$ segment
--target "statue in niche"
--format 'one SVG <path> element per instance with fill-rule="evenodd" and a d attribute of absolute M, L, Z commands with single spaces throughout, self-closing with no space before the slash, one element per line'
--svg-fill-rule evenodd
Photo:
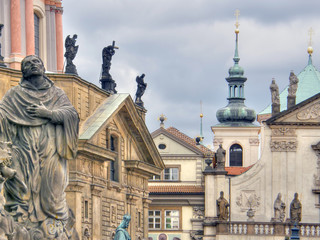
<path fill-rule="evenodd" d="M 127 214 L 126 213 L 123 217 L 123 220 L 117 228 L 116 231 L 115 235 L 113 239 L 114 240 L 131 240 L 131 238 L 129 234 L 126 229 L 128 228 L 131 218 L 131 216 Z"/>
<path fill-rule="evenodd" d="M 216 165 L 215 169 L 218 170 L 225 170 L 225 159 L 226 151 L 222 148 L 222 144 L 220 144 L 218 149 L 217 150 L 215 154 Z"/>
<path fill-rule="evenodd" d="M 298 198 L 298 193 L 295 193 L 294 195 L 294 199 L 292 201 L 290 205 L 290 221 L 293 223 L 299 223 L 301 220 L 302 205 Z"/>
<path fill-rule="evenodd" d="M 280 104 L 279 92 L 279 88 L 275 81 L 275 79 L 273 79 L 271 84 L 270 87 L 271 94 L 272 104 Z"/>
<path fill-rule="evenodd" d="M 217 202 L 217 215 L 219 220 L 227 220 L 229 215 L 228 207 L 230 206 L 228 202 L 224 197 L 224 193 L 222 190 L 220 193 L 220 197 L 218 198 L 216 202 Z"/>
<path fill-rule="evenodd" d="M 145 74 L 140 75 L 142 76 L 137 76 L 136 79 L 137 85 L 137 89 L 135 103 L 140 106 L 143 107 L 144 107 L 144 103 L 141 99 L 141 98 L 145 91 L 147 86 L 147 82 L 146 84 L 144 81 Z"/>
<path fill-rule="evenodd" d="M 289 79 L 288 96 L 291 97 L 295 97 L 296 95 L 296 93 L 298 86 L 299 79 L 297 77 L 293 72 L 291 72 L 289 78 Z"/>
<path fill-rule="evenodd" d="M 7 179 L 4 184 L 4 194 L 6 202 L 4 208 L 13 218 L 16 223 L 26 228 L 31 239 L 77 239 L 77 234 L 73 228 L 75 220 L 72 212 L 67 205 L 65 192 L 68 182 L 67 161 L 75 158 L 77 151 L 79 120 L 78 114 L 65 93 L 52 82 L 45 74 L 45 69 L 42 61 L 39 57 L 31 55 L 24 58 L 21 63 L 22 78 L 19 84 L 8 91 L 0 102 L 0 142 L 12 142 L 12 154 L 10 167 L 15 171 L 14 176 Z"/>
<path fill-rule="evenodd" d="M 285 217 L 285 212 L 286 206 L 284 202 L 281 199 L 282 196 L 281 193 L 278 193 L 278 195 L 274 203 L 274 220 L 278 222 L 283 222 Z"/>
<path fill-rule="evenodd" d="M 115 49 L 117 49 L 119 48 L 115 46 L 115 41 L 113 41 L 112 45 L 110 45 L 107 47 L 103 48 L 102 55 L 102 61 L 103 59 L 102 68 L 102 76 L 100 80 L 100 81 L 102 85 L 102 89 L 103 89 L 111 93 L 117 93 L 116 89 L 115 91 L 116 84 L 109 72 L 111 67 L 111 63 L 112 57 L 115 53 Z"/>
<path fill-rule="evenodd" d="M 78 51 L 79 46 L 74 45 L 76 44 L 77 35 L 75 33 L 71 39 L 69 34 L 65 40 L 65 45 L 66 51 L 64 55 L 66 58 L 66 62 L 67 62 L 65 70 L 65 73 L 69 74 L 73 74 L 78 75 L 76 67 L 73 63 L 72 61 L 73 61 Z"/>

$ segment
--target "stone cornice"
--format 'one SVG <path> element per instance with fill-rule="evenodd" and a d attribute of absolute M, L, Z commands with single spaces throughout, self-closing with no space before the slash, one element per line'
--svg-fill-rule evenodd
<path fill-rule="evenodd" d="M 100 147 L 96 145 L 86 142 L 88 141 L 83 140 L 79 140 L 78 149 L 78 153 L 82 154 L 89 157 L 90 158 L 94 157 L 95 160 L 102 161 L 113 160 L 114 162 L 118 154 L 105 148 Z"/>
<path fill-rule="evenodd" d="M 151 176 L 154 175 L 158 175 L 161 173 L 162 169 L 148 163 L 137 160 L 125 160 L 125 166 L 128 170 L 132 170 L 141 174 L 145 175 L 146 173 Z"/>

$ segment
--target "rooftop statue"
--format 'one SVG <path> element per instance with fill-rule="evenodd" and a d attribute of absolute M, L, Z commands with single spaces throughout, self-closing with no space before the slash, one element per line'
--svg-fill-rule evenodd
<path fill-rule="evenodd" d="M 66 51 L 64 55 L 66 58 L 66 62 L 67 62 L 65 70 L 65 73 L 69 74 L 73 74 L 78 75 L 76 67 L 73 63 L 72 61 L 73 61 L 78 51 L 79 46 L 75 46 L 76 42 L 77 36 L 75 33 L 71 39 L 69 34 L 65 40 L 65 45 Z"/>
<path fill-rule="evenodd" d="M 301 220 L 302 205 L 298 198 L 298 193 L 295 193 L 294 195 L 294 199 L 292 201 L 290 205 L 290 221 L 293 223 L 299 223 Z"/>
<path fill-rule="evenodd" d="M 218 149 L 217 150 L 215 154 L 216 164 L 215 170 L 216 169 L 217 170 L 223 170 L 224 172 L 225 168 L 225 157 L 226 151 L 223 149 L 221 144 L 220 144 Z"/>
<path fill-rule="evenodd" d="M 115 91 L 116 84 L 109 72 L 111 67 L 111 63 L 112 57 L 115 53 L 115 49 L 117 49 L 119 48 L 115 46 L 115 41 L 113 41 L 113 44 L 108 46 L 108 47 L 103 48 L 102 55 L 102 61 L 103 59 L 102 68 L 102 75 L 100 81 L 102 85 L 102 89 L 104 89 L 112 93 L 117 93 L 116 89 Z"/>
<path fill-rule="evenodd" d="M 8 91 L 0 102 L 0 141 L 12 143 L 12 159 L 9 167 L 15 171 L 14 177 L 9 178 L 4 182 L 5 209 L 13 218 L 15 222 L 29 230 L 30 239 L 47 239 L 51 238 L 66 239 L 76 239 L 76 233 L 73 229 L 74 217 L 66 202 L 65 190 L 68 183 L 68 174 L 67 170 L 68 160 L 75 158 L 77 150 L 79 119 L 78 114 L 65 93 L 52 82 L 45 74 L 45 69 L 42 61 L 39 57 L 31 55 L 24 58 L 21 63 L 21 68 L 23 76 L 19 84 Z"/>
<path fill-rule="evenodd" d="M 273 79 L 271 84 L 270 86 L 271 96 L 272 104 L 280 104 L 279 92 L 279 88 L 274 79 Z"/>
<path fill-rule="evenodd" d="M 137 85 L 137 89 L 135 103 L 140 106 L 143 107 L 144 107 L 144 103 L 141 99 L 141 98 L 145 91 L 147 86 L 147 82 L 146 84 L 144 81 L 145 74 L 140 75 L 142 76 L 137 76 L 136 79 Z"/>
<path fill-rule="evenodd" d="M 294 97 L 296 96 L 296 92 L 298 88 L 298 84 L 299 80 L 296 75 L 292 72 L 291 71 L 289 78 L 288 97 L 289 96 Z"/>
<path fill-rule="evenodd" d="M 123 216 L 123 220 L 117 228 L 116 231 L 115 235 L 113 240 L 131 240 L 131 238 L 129 234 L 126 229 L 128 228 L 131 218 L 131 216 L 126 214 Z"/>

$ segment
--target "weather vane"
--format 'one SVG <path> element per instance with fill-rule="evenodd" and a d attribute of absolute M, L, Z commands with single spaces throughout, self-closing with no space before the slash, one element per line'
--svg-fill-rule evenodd
<path fill-rule="evenodd" d="M 235 27 L 236 25 L 236 30 L 238 30 L 240 24 L 239 23 L 240 10 L 237 9 L 235 12 L 236 20 Z"/>

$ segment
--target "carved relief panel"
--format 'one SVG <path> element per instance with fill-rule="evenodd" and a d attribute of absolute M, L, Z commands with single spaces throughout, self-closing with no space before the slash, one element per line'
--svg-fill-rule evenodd
<path fill-rule="evenodd" d="M 272 129 L 272 138 L 270 143 L 270 147 L 272 152 L 295 152 L 297 148 L 298 142 L 296 136 L 296 132 L 294 128 L 286 127 L 276 127 Z"/>

